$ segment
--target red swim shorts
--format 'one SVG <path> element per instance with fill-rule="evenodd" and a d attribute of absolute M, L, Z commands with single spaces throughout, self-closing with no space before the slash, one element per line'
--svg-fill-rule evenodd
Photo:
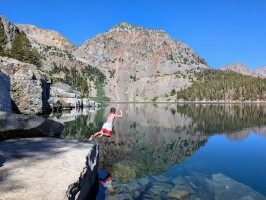
<path fill-rule="evenodd" d="M 109 134 L 111 137 L 112 133 L 112 130 L 107 130 L 106 128 L 102 128 L 101 131 L 103 131 L 105 133 Z"/>

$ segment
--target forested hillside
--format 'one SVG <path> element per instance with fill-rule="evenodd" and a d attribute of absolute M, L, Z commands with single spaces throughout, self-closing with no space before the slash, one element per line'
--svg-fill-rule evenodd
<path fill-rule="evenodd" d="M 195 73 L 196 81 L 189 87 L 176 93 L 176 98 L 179 102 L 181 100 L 188 101 L 216 101 L 220 100 L 225 101 L 262 101 L 266 100 L 266 79 L 260 78 L 255 78 L 250 76 L 244 75 L 230 71 L 225 71 L 209 69 L 206 69 Z"/>

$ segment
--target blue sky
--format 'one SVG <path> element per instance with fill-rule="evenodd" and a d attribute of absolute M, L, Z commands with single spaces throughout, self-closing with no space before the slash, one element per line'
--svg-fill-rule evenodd
<path fill-rule="evenodd" d="M 147 27 L 153 29 L 161 29 L 166 31 L 173 39 L 181 41 L 185 43 L 206 60 L 209 65 L 214 68 L 219 68 L 231 62 L 239 62 L 246 65 L 251 69 L 257 68 L 266 65 L 266 0 L 159 0 L 99 0 L 95 1 L 87 0 L 47 0 L 43 1 L 37 0 L 0 0 L 0 13 L 13 23 L 32 24 L 42 28 L 56 30 L 66 37 L 74 44 L 79 45 L 98 34 L 106 31 L 118 23 L 125 21 L 134 25 Z"/>

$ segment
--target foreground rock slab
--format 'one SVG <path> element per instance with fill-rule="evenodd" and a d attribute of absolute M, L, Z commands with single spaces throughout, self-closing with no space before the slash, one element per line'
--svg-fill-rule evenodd
<path fill-rule="evenodd" d="M 0 142 L 0 200 L 11 200 L 15 199 L 26 200 L 30 199 L 41 200 L 47 199 L 51 200 L 70 199 L 86 199 L 92 186 L 95 181 L 97 176 L 98 152 L 98 145 L 85 142 L 80 142 L 76 140 L 66 140 L 54 138 L 27 138 Z"/>

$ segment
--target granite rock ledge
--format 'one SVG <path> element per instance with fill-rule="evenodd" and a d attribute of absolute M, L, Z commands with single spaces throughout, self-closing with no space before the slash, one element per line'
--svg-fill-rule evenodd
<path fill-rule="evenodd" d="M 19 139 L 4 141 L 0 142 L 0 199 L 18 199 L 22 200 L 35 199 L 47 199 L 51 200 L 72 199 L 87 199 L 92 186 L 97 179 L 98 155 L 98 145 L 85 142 L 81 142 L 77 140 L 67 140 L 56 138 L 28 138 L 26 139 Z"/>

